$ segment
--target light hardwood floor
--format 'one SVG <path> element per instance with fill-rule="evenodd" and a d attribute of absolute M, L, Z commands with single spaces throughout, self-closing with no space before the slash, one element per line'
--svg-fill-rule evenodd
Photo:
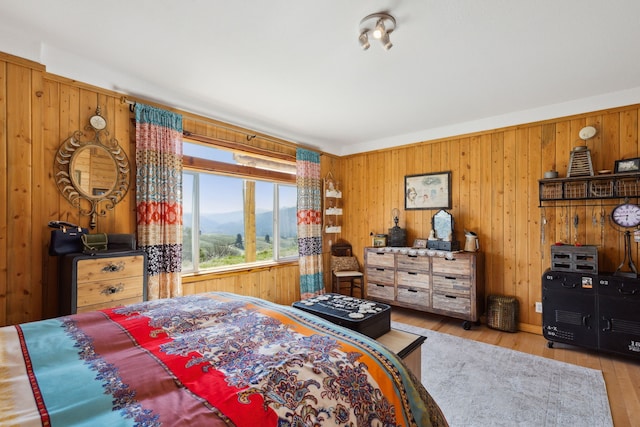
<path fill-rule="evenodd" d="M 524 332 L 510 333 L 488 328 L 485 324 L 474 326 L 469 330 L 463 330 L 462 321 L 407 309 L 394 307 L 391 316 L 392 320 L 432 330 L 524 352 L 531 354 L 602 371 L 606 384 L 610 406 L 615 427 L 640 426 L 640 359 L 635 359 L 598 352 L 578 347 L 555 343 L 553 348 L 548 348 L 546 339 L 541 335 Z"/>

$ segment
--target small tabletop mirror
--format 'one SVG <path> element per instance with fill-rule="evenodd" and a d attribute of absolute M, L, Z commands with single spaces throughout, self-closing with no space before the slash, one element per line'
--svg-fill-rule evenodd
<path fill-rule="evenodd" d="M 436 239 L 451 241 L 453 239 L 454 221 L 453 216 L 448 212 L 444 210 L 439 210 L 432 218 L 432 227 L 434 231 Z"/>

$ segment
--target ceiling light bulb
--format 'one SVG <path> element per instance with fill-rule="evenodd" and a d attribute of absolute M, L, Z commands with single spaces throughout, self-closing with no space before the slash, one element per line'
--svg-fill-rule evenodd
<path fill-rule="evenodd" d="M 388 33 L 384 32 L 383 37 L 381 39 L 381 43 L 382 43 L 385 50 L 389 50 L 393 45 L 390 41 L 390 39 Z"/>
<path fill-rule="evenodd" d="M 359 41 L 363 50 L 367 50 L 370 46 L 370 44 L 368 40 L 368 31 L 366 30 L 362 32 L 359 37 Z"/>
<path fill-rule="evenodd" d="M 386 33 L 384 23 L 382 19 L 379 19 L 373 32 L 373 37 L 377 39 L 381 39 Z"/>

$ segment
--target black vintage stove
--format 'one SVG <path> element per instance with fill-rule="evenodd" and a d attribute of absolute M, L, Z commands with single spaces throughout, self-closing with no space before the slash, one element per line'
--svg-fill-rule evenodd
<path fill-rule="evenodd" d="M 368 336 L 372 338 L 376 338 L 386 333 L 390 330 L 390 306 L 386 304 L 352 297 L 347 296 L 335 293 L 330 293 L 300 301 L 294 302 L 293 307 L 316 315 L 331 322 L 358 332 Z"/>

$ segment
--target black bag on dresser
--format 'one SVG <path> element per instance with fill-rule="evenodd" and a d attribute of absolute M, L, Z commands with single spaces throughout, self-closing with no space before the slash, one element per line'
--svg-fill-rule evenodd
<path fill-rule="evenodd" d="M 51 221 L 48 225 L 52 228 L 51 233 L 49 251 L 49 255 L 56 256 L 79 252 L 83 252 L 83 247 L 82 236 L 88 233 L 88 229 L 79 226 L 74 224 L 62 221 Z"/>

